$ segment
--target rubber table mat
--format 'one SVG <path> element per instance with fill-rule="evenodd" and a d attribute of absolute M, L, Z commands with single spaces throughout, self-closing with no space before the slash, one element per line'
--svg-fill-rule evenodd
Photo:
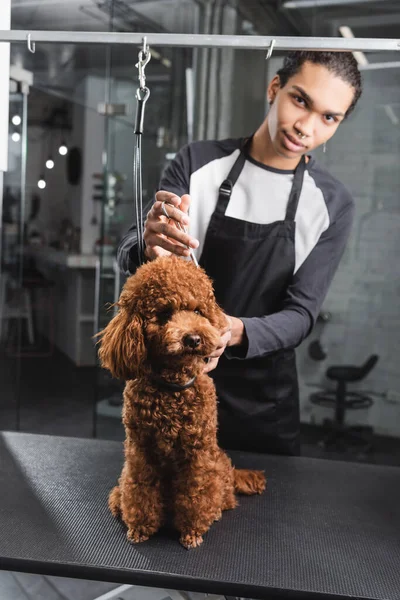
<path fill-rule="evenodd" d="M 380 600 L 398 600 L 400 596 L 400 468 L 304 458 L 265 456 L 231 453 L 236 466 L 265 469 L 268 479 L 267 491 L 262 496 L 240 497 L 240 507 L 223 514 L 222 520 L 211 527 L 201 547 L 188 551 L 179 544 L 177 532 L 164 529 L 143 544 L 133 545 L 127 541 L 125 527 L 110 515 L 107 505 L 108 491 L 116 482 L 123 460 L 122 444 L 116 442 L 14 433 L 0 433 L 0 569 L 27 572 L 256 598 L 327 599 L 346 597 Z"/>

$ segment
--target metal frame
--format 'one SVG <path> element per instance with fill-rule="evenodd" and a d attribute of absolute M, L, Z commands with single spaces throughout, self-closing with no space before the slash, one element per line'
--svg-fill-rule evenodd
<path fill-rule="evenodd" d="M 341 37 L 276 37 L 233 35 L 178 34 L 99 32 L 58 31 L 0 30 L 0 42 L 27 42 L 32 52 L 35 43 L 63 43 L 108 45 L 109 44 L 141 44 L 145 35 L 150 47 L 160 46 L 167 47 L 201 47 L 205 48 L 218 47 L 230 47 L 240 49 L 259 49 L 268 50 L 272 48 L 276 51 L 305 50 L 338 51 L 400 51 L 400 39 L 360 38 L 345 39 Z"/>

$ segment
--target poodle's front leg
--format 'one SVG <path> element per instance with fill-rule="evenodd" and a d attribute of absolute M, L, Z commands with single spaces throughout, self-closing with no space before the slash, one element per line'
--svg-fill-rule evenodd
<path fill-rule="evenodd" d="M 127 536 L 130 541 L 136 543 L 144 541 L 157 531 L 161 525 L 164 517 L 164 509 L 160 479 L 154 467 L 144 460 L 144 456 L 138 455 L 128 457 L 123 469 L 119 483 L 120 491 L 120 511 L 122 519 L 128 528 Z"/>
<path fill-rule="evenodd" d="M 224 497 L 223 482 L 215 465 L 208 461 L 206 467 L 203 461 L 196 460 L 178 474 L 174 487 L 174 523 L 180 534 L 180 541 L 187 549 L 199 546 L 203 540 L 203 534 L 207 532 L 214 521 L 219 520 L 222 514 Z"/>

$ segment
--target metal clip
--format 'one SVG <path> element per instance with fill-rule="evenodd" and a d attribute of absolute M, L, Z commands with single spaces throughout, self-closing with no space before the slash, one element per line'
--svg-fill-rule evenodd
<path fill-rule="evenodd" d="M 143 39 L 143 48 L 139 52 L 139 57 L 138 55 L 139 61 L 135 66 L 139 69 L 139 85 L 142 90 L 146 88 L 145 81 L 146 80 L 145 73 L 145 68 L 151 58 L 151 53 L 149 48 L 147 44 L 147 39 L 145 36 Z"/>
<path fill-rule="evenodd" d="M 35 42 L 32 42 L 31 38 L 31 34 L 28 34 L 27 37 L 27 46 L 28 50 L 32 53 L 35 53 Z"/>
<path fill-rule="evenodd" d="M 266 60 L 270 59 L 272 55 L 274 46 L 275 46 L 277 40 L 273 39 L 270 45 L 266 56 Z"/>

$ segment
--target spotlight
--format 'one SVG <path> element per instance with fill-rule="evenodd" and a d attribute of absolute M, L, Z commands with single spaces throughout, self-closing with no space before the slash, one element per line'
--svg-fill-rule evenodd
<path fill-rule="evenodd" d="M 46 162 L 45 165 L 46 163 L 46 168 L 48 169 L 52 169 L 54 166 L 54 162 L 52 158 L 50 157 L 49 157 Z"/>
<path fill-rule="evenodd" d="M 21 137 L 19 132 L 13 132 L 11 137 L 14 142 L 19 142 Z"/>
<path fill-rule="evenodd" d="M 68 148 L 65 142 L 63 141 L 62 141 L 60 146 L 58 150 L 59 154 L 64 156 L 65 155 L 67 154 L 68 150 Z"/>
<path fill-rule="evenodd" d="M 41 175 L 37 185 L 40 189 L 44 189 L 46 186 L 46 182 L 44 176 L 45 175 Z"/>
<path fill-rule="evenodd" d="M 15 115 L 12 117 L 12 121 L 13 125 L 18 126 L 21 124 L 21 117 L 19 115 Z"/>

